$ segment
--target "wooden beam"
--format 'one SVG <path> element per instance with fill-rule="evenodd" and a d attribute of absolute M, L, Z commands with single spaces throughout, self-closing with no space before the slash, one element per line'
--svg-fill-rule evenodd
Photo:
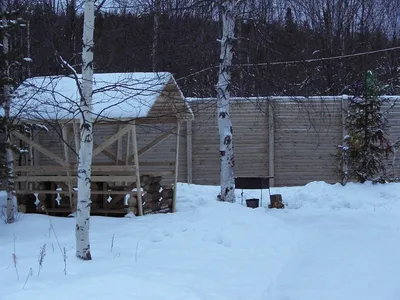
<path fill-rule="evenodd" d="M 341 112 L 341 118 L 342 134 L 341 141 L 347 135 L 346 124 L 346 118 L 347 112 L 346 112 L 348 108 L 345 102 L 343 96 L 341 99 L 341 108 L 340 106 Z M 342 164 L 342 170 L 343 174 L 347 174 L 348 170 L 348 166 L 345 159 L 343 159 Z M 347 179 L 348 178 L 344 179 L 347 180 Z M 343 179 L 342 181 L 344 181 Z"/>
<path fill-rule="evenodd" d="M 117 159 L 114 154 L 109 151 L 110 150 L 104 149 L 102 151 L 103 155 L 104 154 L 109 158 L 110 158 L 111 161 L 115 162 L 116 158 Z M 99 147 L 99 145 L 95 143 L 93 143 L 94 147 Z M 118 162 L 121 164 L 123 164 L 123 162 L 121 161 Z"/>
<path fill-rule="evenodd" d="M 29 181 L 36 182 L 46 181 L 51 182 L 66 182 L 70 180 L 76 180 L 76 176 L 68 176 L 62 175 L 60 176 L 20 176 L 16 177 L 15 181 L 18 182 L 31 182 Z M 91 181 L 94 182 L 120 182 L 122 181 L 131 182 L 136 180 L 135 176 L 119 175 L 106 175 L 102 176 L 91 176 Z"/>
<path fill-rule="evenodd" d="M 186 142 L 187 150 L 187 183 L 192 183 L 193 177 L 193 172 L 192 161 L 193 163 L 192 156 L 192 150 L 193 152 L 192 145 L 192 122 L 191 120 L 186 122 L 187 128 Z"/>
<path fill-rule="evenodd" d="M 167 132 L 159 136 L 150 143 L 144 147 L 137 151 L 139 156 L 145 153 L 163 141 L 176 132 L 176 127 L 175 127 L 169 132 Z M 130 160 L 134 159 L 134 155 L 132 156 L 131 156 Z"/>
<path fill-rule="evenodd" d="M 53 173 L 68 172 L 66 171 L 73 172 L 77 172 L 77 166 L 63 166 L 55 165 L 53 166 L 15 166 L 15 172 L 41 173 Z M 126 172 L 135 172 L 135 165 L 131 165 L 118 165 L 120 166 L 112 165 L 92 165 L 91 169 L 93 174 L 95 172 L 121 173 Z M 167 161 L 163 162 L 141 162 L 141 166 L 174 166 L 175 163 L 172 161 Z"/>
<path fill-rule="evenodd" d="M 116 155 L 115 164 L 118 165 L 122 160 L 122 137 L 117 140 Z M 117 132 L 119 132 L 120 128 L 120 124 L 118 124 L 117 127 Z M 129 137 L 129 134 L 128 135 Z"/>
<path fill-rule="evenodd" d="M 136 180 L 138 209 L 138 215 L 141 216 L 143 215 L 143 210 L 141 192 L 140 174 L 139 165 L 138 151 L 137 138 L 136 127 L 135 123 L 132 127 L 132 137 L 133 149 L 134 161 L 136 168 Z"/>
<path fill-rule="evenodd" d="M 109 146 L 119 139 L 130 130 L 130 126 L 126 126 L 109 138 L 99 146 L 93 150 L 93 157 L 94 157 L 98 154 L 104 150 Z"/>
<path fill-rule="evenodd" d="M 130 142 L 130 134 L 128 134 L 127 137 L 126 146 L 126 150 L 125 165 L 128 165 L 129 163 L 129 158 Z"/>
<path fill-rule="evenodd" d="M 64 151 L 65 160 L 68 164 L 69 162 L 69 156 L 67 144 L 68 142 L 68 137 L 67 124 L 64 124 L 62 128 L 63 145 Z M 74 208 L 74 205 L 72 195 L 72 183 L 70 179 L 67 184 L 68 186 L 69 195 L 71 210 L 75 209 Z M 69 171 L 67 171 L 67 176 L 69 176 L 71 175 Z"/>
<path fill-rule="evenodd" d="M 135 124 L 141 125 L 148 124 L 175 124 L 177 120 L 176 118 L 164 118 L 156 117 L 154 118 L 143 118 L 137 119 L 135 120 Z"/>
<path fill-rule="evenodd" d="M 29 154 L 28 156 L 29 166 L 32 167 L 34 166 L 34 153 L 32 145 L 29 145 Z M 30 137 L 32 141 L 34 137 L 33 133 L 33 129 L 31 127 L 30 132 Z M 33 183 L 30 183 L 29 185 L 29 189 L 33 189 Z M 15 174 L 15 168 L 14 170 L 14 176 Z"/>
<path fill-rule="evenodd" d="M 270 176 L 270 180 L 269 182 L 271 187 L 275 186 L 274 185 L 274 176 L 275 170 L 274 172 L 275 158 L 275 141 L 274 134 L 275 128 L 274 124 L 275 120 L 274 121 L 273 105 L 272 101 L 268 101 L 269 106 L 268 107 L 268 124 L 269 142 L 268 146 L 269 164 L 269 172 L 268 176 Z"/>
<path fill-rule="evenodd" d="M 177 186 L 179 170 L 179 152 L 180 138 L 179 140 L 180 134 L 180 129 L 181 123 L 178 119 L 177 124 L 176 144 L 175 166 L 174 179 L 174 181 L 173 198 L 171 211 L 174 213 L 175 211 L 176 213 L 176 206 L 177 190 Z"/>
<path fill-rule="evenodd" d="M 35 142 L 17 131 L 13 131 L 12 134 L 13 135 L 39 151 L 43 154 L 54 160 L 60 164 L 61 165 L 66 166 L 70 165 L 67 162 L 51 152 Z"/>
<path fill-rule="evenodd" d="M 25 193 L 33 194 L 38 193 L 49 194 L 69 194 L 69 190 L 56 191 L 58 190 L 24 190 L 20 189 L 15 191 L 18 194 L 27 194 Z M 92 189 L 91 194 L 96 195 L 110 195 L 108 194 L 117 195 L 125 195 L 129 194 L 132 195 L 136 195 L 136 192 L 127 190 L 125 191 L 113 191 L 109 190 L 103 191 L 93 191 Z M 73 190 L 72 193 L 77 194 L 77 191 Z"/>
<path fill-rule="evenodd" d="M 80 147 L 80 143 L 79 130 L 78 125 L 75 119 L 73 121 L 73 130 L 74 134 L 75 150 L 78 155 L 79 153 Z"/>

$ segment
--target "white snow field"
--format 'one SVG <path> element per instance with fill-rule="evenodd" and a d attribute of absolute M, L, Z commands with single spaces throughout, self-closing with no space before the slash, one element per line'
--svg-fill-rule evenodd
<path fill-rule="evenodd" d="M 115 299 L 162 300 L 356 300 L 400 300 L 400 184 L 371 185 L 367 184 L 330 185 L 322 182 L 314 182 L 302 187 L 272 188 L 272 193 L 281 193 L 287 206 L 282 210 L 272 210 L 263 208 L 251 209 L 240 205 L 240 190 L 236 190 L 238 204 L 215 202 L 219 187 L 180 184 L 178 192 L 178 213 L 127 218 L 91 217 L 91 238 L 93 261 L 81 262 L 74 255 L 74 219 L 50 217 L 43 215 L 20 215 L 18 222 L 8 225 L 0 223 L 0 300 L 7 300 L 68 300 L 111 300 Z M 39 275 L 39 252 L 45 244 L 46 252 Z M 245 191 L 245 198 L 260 196 L 258 191 Z M 66 254 L 66 276 L 63 254 L 65 248 Z M 13 262 L 13 253 L 16 257 L 16 269 Z"/>

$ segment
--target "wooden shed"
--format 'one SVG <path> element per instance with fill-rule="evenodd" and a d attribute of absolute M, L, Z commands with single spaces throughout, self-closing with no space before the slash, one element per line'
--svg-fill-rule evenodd
<path fill-rule="evenodd" d="M 179 177 L 181 123 L 193 119 L 193 114 L 171 73 L 128 73 L 94 74 L 93 108 L 94 128 L 94 142 L 91 184 L 92 214 L 109 215 L 122 215 L 130 211 L 137 215 L 161 211 L 175 211 L 176 197 L 176 188 Z M 76 203 L 77 154 L 79 149 L 79 91 L 74 76 L 47 76 L 31 78 L 22 83 L 13 95 L 12 113 L 20 123 L 27 124 L 12 132 L 13 142 L 21 148 L 21 154 L 14 160 L 15 188 L 20 204 L 25 206 L 26 212 L 35 211 L 67 215 L 75 211 Z"/>

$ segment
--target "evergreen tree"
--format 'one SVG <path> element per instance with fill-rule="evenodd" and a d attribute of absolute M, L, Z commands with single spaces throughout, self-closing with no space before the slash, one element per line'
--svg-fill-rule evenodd
<path fill-rule="evenodd" d="M 378 96 L 382 88 L 375 78 L 372 72 L 368 70 L 363 84 L 359 84 L 354 87 L 354 97 L 349 100 L 345 127 L 348 133 L 344 138 L 344 144 L 339 146 L 338 160 L 344 165 L 344 170 L 341 170 L 342 179 L 344 184 L 350 179 L 354 179 L 362 183 L 366 181 L 379 182 L 383 183 L 390 178 L 388 159 L 394 152 L 396 145 L 391 143 L 388 133 L 388 122 L 387 115 L 390 110 L 383 110 L 382 107 L 386 100 Z"/>

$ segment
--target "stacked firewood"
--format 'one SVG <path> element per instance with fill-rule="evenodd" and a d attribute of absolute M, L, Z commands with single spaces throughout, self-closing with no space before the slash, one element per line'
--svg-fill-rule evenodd
<path fill-rule="evenodd" d="M 143 175 L 140 179 L 141 183 L 141 186 L 143 213 L 146 214 L 157 212 L 165 212 L 169 211 L 172 205 L 173 191 L 172 186 L 162 186 L 161 184 L 162 176 Z M 131 211 L 137 216 L 137 209 L 138 205 L 137 194 L 132 196 L 128 200 L 128 205 Z"/>
<path fill-rule="evenodd" d="M 55 194 L 45 193 L 46 190 L 53 190 L 57 189 L 55 183 L 49 182 L 41 182 L 38 187 L 39 190 L 44 191 L 43 193 L 38 193 L 37 197 L 40 203 L 37 206 L 37 211 L 44 211 L 47 209 L 53 208 L 57 208 L 59 205 L 56 199 L 57 195 Z"/>

